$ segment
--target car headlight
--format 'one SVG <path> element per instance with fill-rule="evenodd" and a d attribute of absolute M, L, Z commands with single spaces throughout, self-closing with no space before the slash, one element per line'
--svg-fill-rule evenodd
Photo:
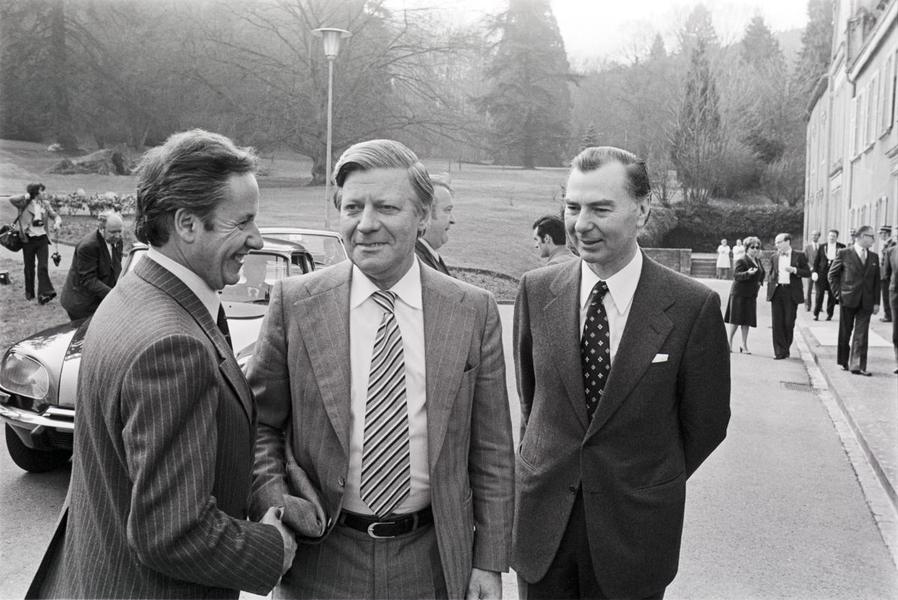
<path fill-rule="evenodd" d="M 38 400 L 44 400 L 48 395 L 50 388 L 50 376 L 48 371 L 40 362 L 29 356 L 15 352 L 8 353 L 0 369 L 0 387 L 11 393 Z"/>

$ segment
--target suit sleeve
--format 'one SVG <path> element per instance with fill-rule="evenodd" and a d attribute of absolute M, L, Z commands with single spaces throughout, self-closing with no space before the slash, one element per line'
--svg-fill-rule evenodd
<path fill-rule="evenodd" d="M 269 507 L 284 505 L 284 495 L 289 494 L 286 472 L 285 435 L 291 412 L 291 396 L 288 366 L 286 362 L 286 333 L 283 286 L 280 280 L 273 287 L 268 311 L 263 323 L 253 358 L 250 362 L 247 378 L 255 398 L 258 417 L 251 508 L 251 518 L 260 518 Z"/>
<path fill-rule="evenodd" d="M 231 517 L 217 508 L 213 493 L 218 429 L 216 415 L 219 400 L 218 365 L 204 340 L 184 334 L 163 338 L 148 347 L 135 359 L 122 383 L 122 434 L 125 456 L 132 485 L 127 528 L 128 542 L 144 565 L 169 576 L 209 586 L 244 590 L 264 594 L 278 582 L 283 559 L 283 542 L 277 528 Z"/>
<path fill-rule="evenodd" d="M 749 274 L 748 271 L 751 266 L 747 261 L 740 259 L 736 262 L 734 269 L 734 274 L 733 276 L 735 281 L 747 281 L 753 278 L 756 274 Z"/>
<path fill-rule="evenodd" d="M 730 365 L 727 338 L 720 308 L 720 299 L 716 293 L 709 293 L 706 298 L 694 323 L 688 340 L 678 379 L 678 389 L 680 401 L 679 418 L 684 450 L 686 473 L 689 477 L 698 467 L 725 438 L 730 415 Z"/>
<path fill-rule="evenodd" d="M 95 243 L 89 244 L 79 244 L 76 248 L 72 268 L 76 270 L 78 285 L 95 298 L 103 299 L 109 292 L 112 288 L 99 279 L 98 272 L 98 267 L 100 259 L 100 252 L 107 252 L 104 248 Z"/>
<path fill-rule="evenodd" d="M 810 277 L 811 273 L 807 256 L 803 253 L 798 253 L 798 257 L 795 275 L 802 278 L 806 278 Z"/>
<path fill-rule="evenodd" d="M 528 423 L 533 401 L 535 386 L 535 377 L 532 352 L 532 335 L 530 330 L 529 307 L 527 295 L 527 278 L 526 273 L 521 280 L 514 308 L 513 345 L 517 390 L 519 396 L 521 413 L 520 437 L 522 441 Z"/>
<path fill-rule="evenodd" d="M 845 251 L 844 249 L 838 251 L 836 257 L 832 262 L 827 274 L 827 279 L 829 283 L 831 293 L 836 300 L 840 300 L 841 292 L 841 280 L 843 268 L 843 255 Z"/>
<path fill-rule="evenodd" d="M 473 551 L 473 566 L 483 570 L 500 572 L 508 570 L 510 553 L 514 495 L 514 455 L 512 430 L 507 393 L 500 318 L 495 300 L 490 296 L 487 302 L 485 321 L 481 335 L 480 362 L 475 384 L 471 421 L 471 442 L 468 466 L 471 485 L 475 531 Z"/>

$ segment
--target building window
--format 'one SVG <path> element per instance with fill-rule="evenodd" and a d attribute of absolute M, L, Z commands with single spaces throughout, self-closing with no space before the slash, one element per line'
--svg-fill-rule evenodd
<path fill-rule="evenodd" d="M 881 135 L 886 133 L 890 130 L 891 126 L 894 102 L 895 98 L 895 65 L 894 56 L 890 55 L 887 60 L 883 74 L 883 80 L 881 100 L 881 117 L 879 126 Z"/>
<path fill-rule="evenodd" d="M 869 83 L 868 90 L 867 114 L 865 120 L 865 147 L 873 142 L 875 138 L 876 125 L 878 121 L 879 95 L 879 79 L 877 72 L 873 77 Z"/>

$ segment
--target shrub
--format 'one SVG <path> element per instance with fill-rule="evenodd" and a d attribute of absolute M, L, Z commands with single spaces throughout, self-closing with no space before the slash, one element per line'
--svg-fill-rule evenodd
<path fill-rule="evenodd" d="M 683 203 L 673 207 L 678 224 L 662 239 L 663 246 L 674 248 L 690 248 L 694 251 L 703 252 L 714 252 L 721 238 L 725 238 L 732 244 L 737 239 L 742 239 L 749 235 L 756 236 L 769 245 L 778 233 L 787 232 L 800 239 L 803 226 L 803 208 L 778 205 L 750 206 L 740 205 L 724 206 Z"/>

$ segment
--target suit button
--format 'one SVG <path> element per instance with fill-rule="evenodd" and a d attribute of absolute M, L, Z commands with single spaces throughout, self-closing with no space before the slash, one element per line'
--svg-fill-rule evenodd
<path fill-rule="evenodd" d="M 572 494 L 576 494 L 578 489 L 579 488 L 575 485 L 570 485 L 569 488 L 569 492 Z"/>
<path fill-rule="evenodd" d="M 340 477 L 337 482 L 339 487 L 341 487 L 341 488 L 345 486 L 345 479 L 342 477 Z"/>

